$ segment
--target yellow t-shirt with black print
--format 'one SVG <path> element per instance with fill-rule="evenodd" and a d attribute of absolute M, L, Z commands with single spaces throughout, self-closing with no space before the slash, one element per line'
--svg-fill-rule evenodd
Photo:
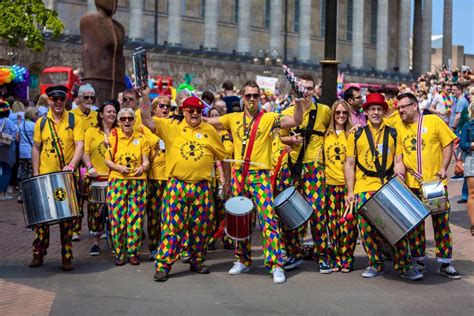
<path fill-rule="evenodd" d="M 155 138 L 159 139 L 150 145 L 150 169 L 148 173 L 148 180 L 160 180 L 164 181 L 168 179 L 166 172 L 166 152 L 165 145 L 164 141 L 157 137 Z"/>
<path fill-rule="evenodd" d="M 105 163 L 105 158 L 106 154 L 109 150 L 106 142 L 106 138 L 105 133 L 101 131 L 99 127 L 90 127 L 85 131 L 84 142 L 84 153 L 88 154 L 90 155 L 91 163 L 99 175 L 108 175 L 109 169 Z"/>
<path fill-rule="evenodd" d="M 384 117 L 384 121 L 385 125 L 389 126 L 396 129 L 398 124 L 402 123 L 402 121 L 399 113 L 396 109 L 393 113 L 388 116 Z"/>
<path fill-rule="evenodd" d="M 144 135 L 136 131 L 135 130 L 129 139 L 122 131 L 119 127 L 109 135 L 109 141 L 111 150 L 106 152 L 106 159 L 112 160 L 111 155 L 115 155 L 114 163 L 125 166 L 130 169 L 130 173 L 125 175 L 122 174 L 116 171 L 111 171 L 108 179 L 146 179 L 147 175 L 144 173 L 138 177 L 134 175 L 136 169 L 142 165 L 142 155 L 149 155 L 150 149 L 148 141 Z"/>
<path fill-rule="evenodd" d="M 331 131 L 324 137 L 324 162 L 325 170 L 326 184 L 335 186 L 345 185 L 344 166 L 346 158 L 348 137 L 344 131 Z"/>
<path fill-rule="evenodd" d="M 303 121 L 299 128 L 303 129 L 307 128 L 311 110 L 315 110 L 317 106 L 317 114 L 313 130 L 324 134 L 329 126 L 331 118 L 331 110 L 328 106 L 321 104 L 316 104 L 312 103 L 310 108 L 304 112 Z M 305 163 L 319 161 L 321 158 L 321 151 L 323 143 L 324 135 L 320 135 L 312 134 L 302 162 Z M 298 146 L 294 146 L 290 154 L 292 162 L 296 162 L 299 153 L 303 145 Z M 293 106 L 281 112 L 282 114 L 292 116 L 294 115 L 295 107 Z M 282 129 L 279 135 L 286 136 L 290 135 L 290 130 Z"/>
<path fill-rule="evenodd" d="M 351 133 L 347 141 L 347 152 L 346 157 L 354 157 L 363 167 L 369 171 L 377 172 L 374 161 L 377 158 L 372 155 L 365 131 L 362 131 L 362 133 L 357 141 L 357 147 L 355 143 L 355 134 Z M 358 167 L 356 162 L 354 194 L 362 193 L 363 192 L 376 191 L 381 188 L 382 184 L 380 178 L 368 176 Z M 378 158 L 380 165 L 382 164 L 383 140 L 384 129 L 386 125 L 383 122 L 378 130 L 374 129 L 369 121 L 368 125 L 371 131 L 376 150 L 379 152 Z M 393 165 L 396 151 L 396 144 L 394 139 L 389 133 L 388 140 L 387 169 Z"/>
<path fill-rule="evenodd" d="M 153 117 L 155 123 L 157 136 L 164 141 L 166 149 L 166 173 L 169 178 L 176 178 L 183 181 L 193 183 L 205 180 L 211 181 L 212 177 L 212 171 L 215 160 L 223 160 L 226 156 L 226 149 L 222 143 L 220 135 L 217 132 L 209 123 L 202 122 L 195 128 L 190 127 L 185 120 L 180 121 Z"/>
<path fill-rule="evenodd" d="M 79 107 L 78 107 L 70 111 L 75 115 L 75 117 L 78 119 L 82 121 L 82 123 L 84 130 L 85 131 L 91 127 L 96 127 L 98 123 L 98 112 L 92 110 L 87 114 L 83 113 Z"/>
<path fill-rule="evenodd" d="M 280 122 L 282 115 L 272 112 L 263 114 L 259 123 L 250 160 L 257 164 L 250 164 L 249 170 L 270 170 L 272 166 L 272 129 L 280 126 Z M 245 118 L 245 127 L 244 124 L 244 112 L 237 112 L 224 115 L 219 118 L 220 122 L 226 130 L 230 131 L 233 138 L 234 148 L 234 158 L 238 161 L 243 161 L 246 153 L 242 156 L 242 151 L 245 129 L 249 127 L 246 151 L 248 148 L 249 140 L 251 136 L 251 128 L 250 124 L 253 118 L 249 117 Z M 236 162 L 233 167 L 239 169 L 242 164 L 241 162 Z"/>
<path fill-rule="evenodd" d="M 423 117 L 421 135 L 422 133 L 422 179 L 426 182 L 438 179 L 436 173 L 441 169 L 443 158 L 442 153 L 443 149 L 455 140 L 456 136 L 444 121 L 436 115 L 427 115 Z M 401 123 L 397 127 L 397 155 L 402 154 L 404 163 L 406 168 L 418 172 L 417 167 L 418 162 L 417 157 L 417 134 L 418 122 L 410 124 Z M 420 184 L 413 176 L 410 172 L 406 172 L 406 183 L 411 188 L 419 188 Z M 442 184 L 447 185 L 447 180 L 445 179 Z"/>
<path fill-rule="evenodd" d="M 57 153 L 60 147 L 64 156 L 64 161 L 67 166 L 73 157 L 75 149 L 75 142 L 84 140 L 84 133 L 82 121 L 75 118 L 73 130 L 69 127 L 69 112 L 65 110 L 57 125 L 54 120 L 50 109 L 45 118 L 39 118 L 36 123 L 34 129 L 34 142 L 41 145 L 41 149 L 39 163 L 39 174 L 43 174 L 60 171 L 62 170 L 60 163 L 60 154 Z M 50 121 L 45 123 L 42 132 L 41 129 L 41 121 L 46 119 Z M 52 136 L 57 133 L 56 137 Z M 60 146 L 56 146 L 58 142 Z"/>

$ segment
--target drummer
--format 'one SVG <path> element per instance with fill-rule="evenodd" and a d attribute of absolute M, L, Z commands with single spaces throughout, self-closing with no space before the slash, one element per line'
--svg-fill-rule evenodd
<path fill-rule="evenodd" d="M 119 109 L 118 101 L 113 100 L 109 100 L 102 103 L 98 111 L 96 126 L 88 128 L 85 133 L 84 152 L 83 161 L 87 168 L 87 179 L 89 194 L 90 192 L 90 184 L 94 181 L 104 181 L 108 178 L 109 169 L 105 163 L 105 153 L 109 150 L 108 139 L 112 130 L 118 126 L 116 120 Z M 105 224 L 104 217 L 106 210 L 100 211 L 101 207 L 106 207 L 106 200 L 101 203 L 88 201 L 87 206 L 89 235 L 93 237 L 93 244 L 90 253 L 91 257 L 100 255 L 100 248 L 99 243 L 101 234 L 103 233 Z"/>
<path fill-rule="evenodd" d="M 329 107 L 321 103 L 303 102 L 304 115 L 302 123 L 296 128 L 291 130 L 291 136 L 289 129 L 281 129 L 280 136 L 282 143 L 293 147 L 287 158 L 287 164 L 282 170 L 282 183 L 288 182 L 290 186 L 294 185 L 306 196 L 308 203 L 313 207 L 313 214 L 309 220 L 312 238 L 315 247 L 314 256 L 318 261 L 319 273 L 326 274 L 332 273 L 328 246 L 327 223 L 327 216 L 325 198 L 326 185 L 321 156 L 321 148 L 323 144 L 324 135 L 331 121 L 331 111 Z M 283 224 L 287 253 L 291 254 L 285 264 L 285 269 L 292 269 L 302 262 L 300 240 L 297 230 L 287 232 Z M 304 74 L 298 78 L 300 85 L 305 87 L 308 92 L 313 92 L 315 85 L 315 79 L 310 74 Z M 281 113 L 291 116 L 295 111 L 295 107 L 290 107 Z M 306 231 L 306 224 L 302 227 L 303 233 L 303 239 Z"/>
<path fill-rule="evenodd" d="M 352 128 L 350 105 L 342 99 L 333 103 L 331 121 L 328 129 L 324 138 L 323 152 L 325 176 L 326 180 L 326 208 L 328 219 L 328 226 L 329 238 L 332 244 L 331 261 L 332 270 L 336 272 L 348 273 L 352 271 L 354 259 L 354 253 L 357 237 L 357 222 L 355 216 L 352 221 L 347 220 L 342 223 L 339 222 L 345 210 L 345 199 L 346 190 L 344 174 L 344 165 L 346 157 L 347 147 L 347 139 Z"/>
<path fill-rule="evenodd" d="M 362 107 L 368 116 L 368 124 L 350 135 L 347 141 L 347 150 L 345 166 L 345 175 L 347 190 L 346 201 L 348 205 L 355 203 L 356 212 L 360 207 L 385 184 L 393 173 L 399 174 L 404 170 L 401 159 L 395 160 L 396 146 L 396 133 L 394 129 L 385 125 L 383 120 L 384 114 L 388 107 L 382 94 L 371 93 Z M 365 278 L 373 278 L 384 274 L 384 262 L 380 243 L 381 237 L 376 230 L 362 215 L 358 214 L 359 228 L 363 246 L 368 256 L 369 266 L 361 275 Z M 421 279 L 423 274 L 414 269 L 410 261 L 411 257 L 408 246 L 408 238 L 405 236 L 392 247 L 394 269 L 400 271 L 402 278 L 413 280 Z"/>
<path fill-rule="evenodd" d="M 36 121 L 34 132 L 34 144 L 32 152 L 32 167 L 34 176 L 53 172 L 64 171 L 70 172 L 74 171 L 79 163 L 83 153 L 84 139 L 83 128 L 81 120 L 76 120 L 73 114 L 65 110 L 65 103 L 68 89 L 60 85 L 58 86 L 51 86 L 46 89 L 48 100 L 50 106 L 47 115 Z M 33 259 L 29 266 L 33 268 L 41 266 L 49 245 L 49 225 L 37 225 L 34 227 L 35 233 L 35 238 L 33 242 Z M 62 265 L 63 271 L 70 271 L 74 269 L 72 262 L 73 255 L 72 248 L 73 220 L 60 222 Z M 77 192 L 68 192 L 68 194 L 74 194 Z M 23 194 L 29 194 L 27 191 Z"/>
<path fill-rule="evenodd" d="M 406 172 L 406 183 L 416 194 L 420 195 L 420 181 L 428 181 L 441 180 L 445 188 L 447 197 L 447 170 L 451 158 L 453 142 L 457 137 L 437 115 L 426 115 L 422 117 L 421 138 L 421 152 L 418 151 L 417 140 L 419 119 L 421 118 L 418 108 L 418 99 L 410 91 L 397 96 L 398 104 L 397 110 L 400 114 L 402 123 L 397 124 L 398 139 L 397 154 L 398 159 L 402 158 L 406 167 L 410 172 Z M 450 211 L 449 206 L 445 213 L 431 214 L 433 226 L 437 260 L 441 265 L 438 270 L 438 274 L 454 279 L 460 279 L 461 277 L 452 264 L 452 234 L 450 229 L 449 220 Z M 418 271 L 425 272 L 426 268 L 424 261 L 426 253 L 426 242 L 424 221 L 409 234 L 411 254 Z M 422 170 L 418 170 L 418 164 L 422 165 Z M 414 178 L 415 171 L 419 179 Z"/>
<path fill-rule="evenodd" d="M 180 121 L 154 117 L 150 116 L 150 107 L 148 99 L 149 89 L 143 91 L 142 119 L 144 123 L 164 141 L 166 150 L 166 168 L 169 179 L 165 191 L 161 219 L 161 241 L 155 263 L 156 269 L 154 280 L 158 282 L 166 281 L 172 266 L 178 257 L 181 244 L 181 239 L 187 229 L 189 236 L 190 270 L 202 274 L 208 274 L 211 270 L 204 264 L 206 248 L 211 227 L 212 215 L 212 193 L 210 189 L 211 172 L 215 160 L 223 160 L 226 156 L 226 152 L 218 134 L 210 125 L 201 120 L 204 107 L 203 102 L 195 97 L 186 98 L 181 105 L 184 115 L 184 120 Z M 224 168 L 229 168 L 228 163 L 224 163 Z"/>
<path fill-rule="evenodd" d="M 144 135 L 134 130 L 135 112 L 132 108 L 122 108 L 117 115 L 119 127 L 111 132 L 108 139 L 111 150 L 106 152 L 105 162 L 110 171 L 108 183 L 107 201 L 110 215 L 112 243 L 115 250 L 115 265 L 122 266 L 126 264 L 127 256 L 131 265 L 140 265 L 140 251 L 143 227 L 143 222 L 146 205 L 146 174 L 149 167 L 149 144 Z"/>
<path fill-rule="evenodd" d="M 272 165 L 272 140 L 271 133 L 274 128 L 290 128 L 300 125 L 303 119 L 303 103 L 308 101 L 297 101 L 293 116 L 282 115 L 275 113 L 263 113 L 259 103 L 260 91 L 258 84 L 251 79 L 243 86 L 242 93 L 244 112 L 227 114 L 218 118 L 208 118 L 207 121 L 219 130 L 224 129 L 228 130 L 233 137 L 234 143 L 234 158 L 239 161 L 244 160 L 249 154 L 248 173 L 246 177 L 242 182 L 242 172 L 244 165 L 238 161 L 234 166 L 232 171 L 233 191 L 235 195 L 247 195 L 253 200 L 257 210 L 257 214 L 263 234 L 263 240 L 264 262 L 266 267 L 272 271 L 274 283 L 284 283 L 286 279 L 283 269 L 283 260 L 281 250 L 280 230 L 276 214 L 273 205 L 273 194 L 270 179 L 270 169 Z M 229 271 L 229 275 L 237 275 L 250 271 L 251 261 L 251 238 L 244 241 L 237 241 L 236 254 L 239 259 Z M 253 150 L 247 154 L 246 149 L 251 140 L 251 133 L 254 123 L 260 115 L 260 120 L 254 142 Z"/>

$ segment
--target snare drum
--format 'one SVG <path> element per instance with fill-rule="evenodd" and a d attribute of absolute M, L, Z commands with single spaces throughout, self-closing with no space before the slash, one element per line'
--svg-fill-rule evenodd
<path fill-rule="evenodd" d="M 40 224 L 45 224 L 50 225 L 80 217 L 81 216 L 76 194 L 76 184 L 74 176 L 72 172 L 54 172 L 37 176 L 24 180 L 20 183 L 23 199 L 23 207 L 26 227 L 31 227 Z"/>
<path fill-rule="evenodd" d="M 238 197 L 233 197 L 227 200 L 225 204 L 226 218 L 226 226 L 225 231 L 228 236 L 235 240 L 244 240 L 250 237 L 252 233 L 253 227 L 253 223 L 252 218 L 254 206 L 252 201 L 248 198 L 243 196 L 236 196 Z"/>
<path fill-rule="evenodd" d="M 421 195 L 423 201 L 430 211 L 433 214 L 446 213 L 449 209 L 449 204 L 444 185 L 441 181 L 434 181 L 430 182 L 426 182 L 421 185 Z"/>
<path fill-rule="evenodd" d="M 106 203 L 107 189 L 108 182 L 106 181 L 102 181 L 98 182 L 93 182 L 90 186 L 90 196 L 89 201 L 95 203 L 100 203 L 104 204 Z"/>
<path fill-rule="evenodd" d="M 286 227 L 290 230 L 296 229 L 302 225 L 310 218 L 313 213 L 313 208 L 307 201 L 304 196 L 299 193 L 294 186 L 290 186 L 279 194 L 275 199 L 275 209 L 281 220 L 285 223 Z"/>

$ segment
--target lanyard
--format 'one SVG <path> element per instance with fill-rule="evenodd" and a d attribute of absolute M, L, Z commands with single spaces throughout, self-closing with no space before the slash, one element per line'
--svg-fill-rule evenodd
<path fill-rule="evenodd" d="M 50 133 L 51 133 L 53 140 L 53 146 L 58 156 L 59 162 L 62 170 L 65 166 L 65 158 L 63 152 L 63 150 L 60 143 L 60 139 L 56 130 L 55 125 L 51 123 L 51 119 L 48 118 L 48 125 L 50 129 Z"/>

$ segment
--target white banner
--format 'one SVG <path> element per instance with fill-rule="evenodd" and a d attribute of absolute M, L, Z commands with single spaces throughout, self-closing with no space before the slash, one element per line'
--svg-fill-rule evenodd
<path fill-rule="evenodd" d="M 258 76 L 257 74 L 256 79 L 256 81 L 260 88 L 264 90 L 266 92 L 270 92 L 273 94 L 275 94 L 276 85 L 278 81 L 278 78 L 262 76 Z"/>

